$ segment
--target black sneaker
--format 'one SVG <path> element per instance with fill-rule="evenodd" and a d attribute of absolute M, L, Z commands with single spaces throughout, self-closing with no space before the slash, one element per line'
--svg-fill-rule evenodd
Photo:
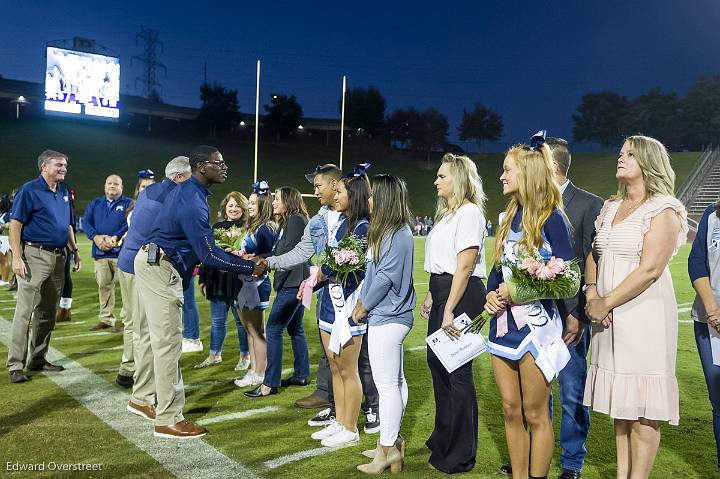
<path fill-rule="evenodd" d="M 332 408 L 326 408 L 321 411 L 315 416 L 312 419 L 308 420 L 308 425 L 313 427 L 324 426 L 329 425 L 335 418 L 335 412 L 330 409 Z"/>
<path fill-rule="evenodd" d="M 134 384 L 133 376 L 127 376 L 118 374 L 116 378 L 116 383 L 120 386 L 127 389 L 132 388 Z"/>
<path fill-rule="evenodd" d="M 367 434 L 373 434 L 379 432 L 380 428 L 380 423 L 379 412 L 373 408 L 369 408 L 367 412 L 365 412 L 366 420 L 364 428 L 364 432 Z"/>

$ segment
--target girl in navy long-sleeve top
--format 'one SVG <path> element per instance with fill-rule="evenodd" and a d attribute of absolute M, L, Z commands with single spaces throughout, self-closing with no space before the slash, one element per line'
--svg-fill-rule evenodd
<path fill-rule="evenodd" d="M 531 140 L 531 145 L 521 145 L 509 149 L 503 164 L 503 173 L 500 178 L 504 195 L 510 199 L 497 233 L 493 270 L 488 281 L 488 291 L 485 309 L 494 316 L 491 321 L 488 345 L 496 383 L 502 399 L 507 441 L 513 471 L 529 471 L 529 477 L 547 477 L 553 453 L 554 437 L 548 406 L 551 382 L 570 359 L 570 355 L 562 339 L 562 322 L 555 301 L 532 302 L 525 304 L 512 304 L 505 281 L 510 277 L 510 269 L 500 265 L 504 261 L 516 262 L 519 253 L 537 250 L 546 260 L 553 256 L 565 259 L 573 259 L 573 251 L 567 227 L 561 212 L 562 198 L 553 173 L 552 154 L 542 131 Z M 531 442 L 528 429 L 532 431 Z"/>
<path fill-rule="evenodd" d="M 716 444 L 716 458 L 718 467 L 720 471 L 720 366 L 714 364 L 710 336 L 720 332 L 720 298 L 720 201 L 707 207 L 698 225 L 698 230 L 688 260 L 688 271 L 694 288 L 697 294 L 691 312 L 694 323 L 695 338 L 705 378 L 713 413 L 713 427 Z"/>

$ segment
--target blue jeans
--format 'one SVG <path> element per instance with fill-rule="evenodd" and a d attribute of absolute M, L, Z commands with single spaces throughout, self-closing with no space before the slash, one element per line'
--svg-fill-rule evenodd
<path fill-rule="evenodd" d="M 576 346 L 568 346 L 571 358 L 567 365 L 559 374 L 559 387 L 562 410 L 560 433 L 560 443 L 561 449 L 560 460 L 562 468 L 581 472 L 587 452 L 585 445 L 590 425 L 590 417 L 588 407 L 583 405 L 583 400 L 587 370 L 587 353 L 591 338 L 590 329 L 587 325 L 580 341 Z M 553 411 L 553 398 L 551 390 L 550 403 L 550 414 L 552 419 Z"/>
<path fill-rule="evenodd" d="M 302 321 L 305 309 L 297 298 L 298 288 L 280 288 L 276 295 L 266 326 L 267 354 L 267 365 L 264 380 L 264 384 L 269 387 L 280 387 L 281 381 L 283 345 L 283 332 L 286 328 L 291 338 L 291 343 L 294 356 L 294 370 L 293 377 L 300 379 L 309 378 L 310 374 L 308 349 Z"/>
<path fill-rule="evenodd" d="M 713 413 L 713 428 L 716 445 L 718 467 L 720 470 L 720 367 L 713 364 L 711 347 L 709 333 L 709 325 L 695 321 L 694 327 L 696 342 L 707 386 L 710 401 Z"/>
<path fill-rule="evenodd" d="M 210 338 L 210 355 L 221 355 L 222 351 L 222 347 L 227 333 L 227 321 L 228 311 L 232 312 L 235 322 L 237 328 L 240 348 L 240 353 L 243 355 L 249 354 L 249 350 L 246 330 L 241 323 L 237 309 L 233 303 L 229 300 L 222 300 L 210 299 L 210 306 L 211 331 Z"/>
<path fill-rule="evenodd" d="M 199 313 L 195 299 L 195 292 L 194 277 L 192 277 L 190 282 L 188 288 L 183 291 L 184 301 L 182 310 L 183 316 L 183 338 L 188 339 L 197 340 L 200 336 Z"/>

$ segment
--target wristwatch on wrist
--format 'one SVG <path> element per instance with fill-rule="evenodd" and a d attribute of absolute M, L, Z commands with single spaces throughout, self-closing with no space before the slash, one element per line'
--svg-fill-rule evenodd
<path fill-rule="evenodd" d="M 583 285 L 582 290 L 583 294 L 586 294 L 588 288 L 592 286 L 595 286 L 596 288 L 596 283 L 585 283 L 587 284 Z"/>

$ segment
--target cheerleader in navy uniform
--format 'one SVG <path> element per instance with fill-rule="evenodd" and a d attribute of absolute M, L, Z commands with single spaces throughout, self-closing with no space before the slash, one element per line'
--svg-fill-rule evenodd
<path fill-rule="evenodd" d="M 247 333 L 250 353 L 251 366 L 245 376 L 234 381 L 235 385 L 239 387 L 257 386 L 263 383 L 267 360 L 267 345 L 264 333 L 264 311 L 268 309 L 271 290 L 271 283 L 267 272 L 262 278 L 246 277 L 237 299 L 241 321 Z M 278 228 L 273 219 L 272 199 L 269 194 L 270 190 L 268 181 L 262 180 L 252 184 L 253 192 L 248 199 L 248 216 L 246 226 L 246 232 L 241 249 L 247 254 L 252 254 L 258 257 L 265 257 L 271 255 Z"/>
<path fill-rule="evenodd" d="M 530 145 L 515 146 L 509 150 L 503 164 L 502 184 L 503 192 L 510 200 L 497 232 L 494 265 L 488 279 L 488 293 L 485 309 L 496 316 L 491 319 L 488 349 L 492 356 L 493 371 L 504 409 L 506 437 L 514 478 L 542 478 L 547 476 L 553 452 L 554 436 L 548 405 L 551 383 L 571 357 L 562 339 L 562 323 L 558 307 L 565 312 L 564 302 L 551 300 L 536 301 L 525 304 L 510 304 L 505 281 L 510 275 L 509 268 L 499 266 L 504 261 L 515 262 L 520 251 L 535 249 L 547 260 L 552 256 L 568 260 L 573 259 L 574 253 L 562 208 L 562 196 L 554 179 L 551 149 L 544 143 L 545 131 L 533 136 Z M 531 443 L 528 428 L 533 432 Z"/>
<path fill-rule="evenodd" d="M 364 278 L 364 271 L 349 276 L 343 284 L 338 284 L 333 271 L 323 265 L 321 275 L 323 292 L 321 299 L 319 326 L 323 343 L 329 362 L 332 374 L 333 396 L 335 401 L 336 419 L 323 429 L 311 435 L 312 439 L 321 440 L 324 447 L 339 447 L 356 443 L 360 440 L 357 424 L 363 392 L 358 370 L 358 362 L 367 324 L 357 324 L 352 320 L 351 315 L 358 298 Z M 337 185 L 335 200 L 335 210 L 341 213 L 340 220 L 328 231 L 328 246 L 335 247 L 345 237 L 350 235 L 365 238 L 368 231 L 370 184 L 365 172 L 368 163 L 357 167 L 353 174 L 340 180 Z M 349 313 L 342 320 L 347 321 L 351 337 L 347 342 L 334 345 L 335 338 L 339 336 L 339 330 L 333 336 L 333 329 L 345 327 L 336 323 L 336 309 Z M 333 296 L 342 289 L 343 297 L 338 304 L 333 304 Z M 339 353 L 334 352 L 339 346 Z"/>

